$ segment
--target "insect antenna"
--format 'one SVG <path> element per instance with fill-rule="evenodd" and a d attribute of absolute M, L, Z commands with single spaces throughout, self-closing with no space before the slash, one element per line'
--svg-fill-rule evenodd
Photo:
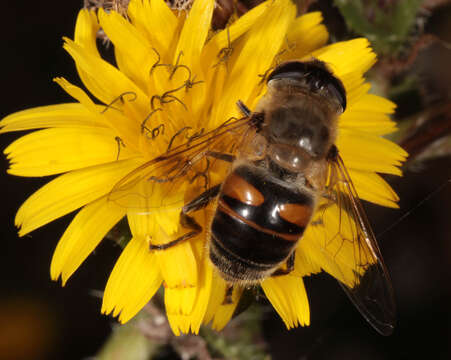
<path fill-rule="evenodd" d="M 192 127 L 186 126 L 178 130 L 171 138 L 169 142 L 167 147 L 166 152 L 168 152 L 170 151 L 174 141 L 176 137 L 183 133 L 183 132 L 187 130 L 192 129 Z"/>
<path fill-rule="evenodd" d="M 192 135 L 188 136 L 188 134 L 186 137 L 188 141 L 187 143 L 187 147 L 189 147 L 189 146 L 193 140 L 202 136 L 205 130 L 205 128 L 201 128 L 200 130 Z"/>

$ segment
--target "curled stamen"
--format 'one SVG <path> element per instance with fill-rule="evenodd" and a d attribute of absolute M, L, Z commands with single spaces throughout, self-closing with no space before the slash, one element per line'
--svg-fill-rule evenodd
<path fill-rule="evenodd" d="M 285 41 L 287 45 L 287 50 L 290 51 L 294 51 L 296 48 L 296 43 L 295 41 L 291 42 L 288 38 L 288 36 L 285 36 Z"/>
<path fill-rule="evenodd" d="M 169 152 L 171 148 L 176 137 L 180 135 L 180 134 L 186 130 L 192 129 L 192 127 L 186 126 L 178 130 L 171 138 L 169 142 L 168 146 L 166 150 L 166 152 Z"/>
<path fill-rule="evenodd" d="M 274 61 L 276 65 L 276 66 L 280 64 L 282 60 L 281 61 L 281 57 L 284 53 L 288 52 L 288 49 L 282 49 L 282 50 L 278 52 L 275 56 Z"/>
<path fill-rule="evenodd" d="M 195 81 L 196 74 L 192 79 L 192 74 L 191 70 L 188 66 L 183 64 L 179 64 L 180 59 L 184 52 L 180 52 L 177 58 L 176 63 L 173 67 L 171 73 L 169 77 L 169 79 L 173 79 L 172 78 L 178 69 L 181 68 L 186 70 L 188 74 L 187 80 L 185 80 L 185 81 L 181 87 L 171 91 L 172 92 L 177 91 L 181 88 L 185 87 L 187 91 L 195 85 L 203 82 L 205 81 Z"/>
<path fill-rule="evenodd" d="M 161 130 L 161 134 L 164 134 L 165 127 L 164 124 L 161 124 L 156 127 L 152 129 L 151 133 L 152 137 L 152 140 L 156 138 L 160 133 L 160 128 Z"/>
<path fill-rule="evenodd" d="M 178 88 L 166 91 L 163 95 L 153 95 L 151 98 L 151 108 L 155 110 L 154 101 L 157 100 L 161 103 L 159 104 L 162 105 L 176 101 L 180 103 L 185 109 L 186 110 L 188 110 L 187 106 L 178 98 L 171 94 L 185 87 L 185 83 L 184 85 L 178 87 Z"/>
<path fill-rule="evenodd" d="M 188 147 L 190 146 L 191 142 L 197 138 L 198 138 L 204 134 L 205 128 L 201 128 L 199 131 L 190 136 L 188 136 L 186 137 L 188 141 L 186 145 Z"/>
<path fill-rule="evenodd" d="M 180 52 L 177 57 L 175 65 L 172 66 L 171 72 L 169 77 L 170 81 L 174 75 L 176 71 L 179 67 L 186 68 L 189 72 L 189 77 L 191 77 L 191 72 L 189 68 L 185 65 L 179 65 L 179 62 L 182 55 L 183 57 L 183 51 L 180 51 Z"/>
<path fill-rule="evenodd" d="M 186 70 L 188 73 L 188 79 L 190 79 L 192 74 L 191 71 L 191 69 L 186 65 L 182 64 L 178 64 L 177 66 L 176 64 L 171 72 L 171 74 L 169 78 L 170 79 L 172 79 L 177 70 L 181 68 Z"/>
<path fill-rule="evenodd" d="M 227 62 L 233 52 L 233 49 L 231 45 L 230 34 L 230 29 L 228 26 L 227 31 L 227 38 L 228 42 L 227 46 L 223 48 L 218 52 L 217 56 L 220 60 L 212 67 L 215 67 L 223 63 L 227 66 Z"/>
<path fill-rule="evenodd" d="M 186 90 L 186 92 L 195 85 L 198 84 L 205 82 L 202 80 L 198 81 L 194 81 L 196 77 L 195 75 L 192 80 L 190 79 L 186 80 L 184 84 L 184 86 Z"/>
<path fill-rule="evenodd" d="M 166 64 L 160 63 L 161 59 L 161 57 L 157 50 L 154 48 L 151 49 L 156 53 L 156 54 L 158 58 L 156 62 L 153 64 L 150 70 L 150 74 L 151 76 L 156 67 L 161 66 L 171 67 L 171 65 L 170 64 Z"/>
<path fill-rule="evenodd" d="M 177 97 L 173 95 L 168 94 L 164 94 L 162 97 L 158 97 L 158 101 L 159 99 L 161 104 L 170 103 L 175 101 L 182 105 L 186 111 L 187 110 L 188 110 L 187 106 Z"/>
<path fill-rule="evenodd" d="M 259 86 L 265 83 L 268 76 L 270 72 L 274 69 L 275 69 L 275 66 L 272 66 L 266 70 L 264 74 L 258 74 L 258 77 L 262 78 L 258 84 Z"/>
<path fill-rule="evenodd" d="M 296 47 L 296 45 L 294 42 L 292 43 L 291 44 L 288 38 L 289 37 L 285 37 L 286 47 L 278 52 L 275 56 L 274 61 L 277 67 L 282 61 L 281 56 L 286 53 L 294 51 Z"/>
<path fill-rule="evenodd" d="M 141 124 L 141 134 L 143 134 L 145 130 L 146 131 L 150 132 L 152 131 L 148 128 L 146 126 L 147 121 L 151 118 L 152 115 L 159 111 L 162 111 L 161 107 L 156 109 L 152 110 L 146 117 Z"/>
<path fill-rule="evenodd" d="M 185 110 L 188 110 L 186 104 L 176 96 L 172 94 L 184 88 L 188 91 L 191 88 L 195 85 L 204 82 L 202 81 L 195 81 L 195 75 L 192 79 L 192 73 L 188 66 L 183 64 L 179 64 L 180 59 L 184 52 L 180 52 L 177 58 L 175 66 L 167 65 L 172 68 L 169 78 L 171 80 L 178 68 L 184 68 L 188 73 L 188 78 L 183 83 L 183 84 L 174 89 L 169 90 L 165 92 L 161 95 L 153 95 L 150 102 L 151 104 L 151 108 L 155 110 L 155 101 L 158 100 L 161 106 L 162 105 L 173 102 L 177 102 L 183 106 Z M 152 69 L 156 66 L 166 66 L 166 64 L 159 64 L 160 56 L 158 60 L 153 66 Z"/>
<path fill-rule="evenodd" d="M 122 139 L 118 136 L 117 137 L 116 135 L 115 140 L 117 143 L 118 148 L 116 160 L 117 162 L 119 159 L 120 154 L 121 146 L 123 147 L 127 147 L 126 146 Z"/>
<path fill-rule="evenodd" d="M 125 100 L 128 100 L 124 97 L 127 95 L 132 95 L 132 98 L 128 99 L 129 102 L 135 101 L 137 99 L 137 95 L 135 92 L 131 91 L 128 91 L 121 94 L 110 102 L 109 104 L 104 107 L 106 108 L 101 111 L 101 114 L 105 113 L 108 109 L 113 109 L 121 112 L 121 110 L 114 107 L 113 108 L 113 104 L 119 101 L 123 104 L 124 104 Z"/>
<path fill-rule="evenodd" d="M 209 188 L 209 180 L 208 173 L 210 166 L 210 161 L 207 156 L 206 160 L 207 162 L 206 167 L 203 171 L 199 172 L 195 172 L 197 173 L 189 180 L 190 185 L 191 184 L 198 178 L 201 177 L 203 178 L 205 182 L 204 184 L 204 188 L 207 189 Z"/>

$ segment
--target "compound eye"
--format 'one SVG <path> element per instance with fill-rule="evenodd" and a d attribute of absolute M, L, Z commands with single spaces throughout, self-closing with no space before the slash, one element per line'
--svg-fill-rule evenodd
<path fill-rule="evenodd" d="M 333 78 L 332 81 L 327 84 L 327 89 L 330 94 L 335 97 L 342 108 L 342 112 L 344 112 L 346 108 L 346 93 L 344 88 L 340 80 Z"/>
<path fill-rule="evenodd" d="M 298 82 L 300 87 L 304 87 L 314 92 L 326 92 L 327 95 L 335 99 L 341 107 L 343 112 L 346 108 L 346 92 L 342 83 L 338 78 L 333 75 L 324 62 L 314 59 L 314 60 L 305 62 L 297 61 L 291 61 L 283 63 L 276 67 L 273 72 L 269 75 L 267 81 L 279 79 L 288 79 L 294 82 Z"/>
<path fill-rule="evenodd" d="M 306 66 L 304 62 L 296 61 L 290 61 L 283 63 L 276 67 L 270 74 L 267 80 L 268 82 L 275 79 L 291 79 L 302 80 L 305 76 L 307 70 Z"/>

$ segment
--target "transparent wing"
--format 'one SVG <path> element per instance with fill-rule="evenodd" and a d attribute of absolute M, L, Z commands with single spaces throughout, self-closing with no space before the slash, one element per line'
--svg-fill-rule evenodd
<path fill-rule="evenodd" d="M 188 202 L 210 187 L 221 182 L 222 178 L 221 174 L 225 172 L 228 167 L 223 161 L 208 155 L 213 152 L 220 154 L 234 154 L 238 146 L 253 134 L 253 128 L 249 126 L 249 117 L 240 119 L 230 119 L 215 129 L 204 133 L 202 130 L 194 134 L 189 135 L 188 128 L 180 129 L 169 141 L 167 151 L 159 156 L 145 163 L 128 174 L 117 183 L 109 194 L 108 199 L 125 208 L 129 211 L 148 213 L 158 208 L 159 210 L 181 208 Z"/>
<path fill-rule="evenodd" d="M 328 182 L 328 192 L 315 217 L 312 222 L 313 226 L 317 228 L 315 235 L 319 237 L 316 244 L 320 247 L 320 251 L 327 260 L 328 272 L 338 279 L 340 284 L 348 296 L 367 321 L 382 335 L 390 335 L 393 331 L 395 323 L 395 303 L 390 278 L 374 235 L 356 191 L 341 157 L 337 154 L 337 158 L 330 162 L 330 170 Z M 323 229 L 320 236 L 319 228 Z"/>

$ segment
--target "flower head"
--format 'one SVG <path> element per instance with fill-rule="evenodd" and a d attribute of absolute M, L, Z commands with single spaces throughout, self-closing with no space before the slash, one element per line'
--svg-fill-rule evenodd
<path fill-rule="evenodd" d="M 380 136 L 396 130 L 388 116 L 395 107 L 390 101 L 370 93 L 363 75 L 376 61 L 366 39 L 358 39 L 325 46 L 328 36 L 319 12 L 296 17 L 296 7 L 288 0 L 274 0 L 259 5 L 220 31 L 213 32 L 210 25 L 214 8 L 214 0 L 195 1 L 189 13 L 171 11 L 162 0 L 131 0 L 126 18 L 113 11 L 80 11 L 76 24 L 74 40 L 65 39 L 64 47 L 74 60 L 81 80 L 95 101 L 85 91 L 62 78 L 54 79 L 76 102 L 40 107 L 12 114 L 1 121 L 1 132 L 40 129 L 16 140 L 5 151 L 11 163 L 8 173 L 21 176 L 44 176 L 61 174 L 31 196 L 19 209 L 15 221 L 21 236 L 73 211 L 80 209 L 60 240 L 52 259 L 51 278 L 65 283 L 117 222 L 126 216 L 133 237 L 124 249 L 109 278 L 104 294 L 102 313 L 116 315 L 122 323 L 133 317 L 163 284 L 166 309 L 174 333 L 198 332 L 201 323 L 211 323 L 214 328 L 221 329 L 231 318 L 242 291 L 239 287 L 234 289 L 231 304 L 224 303 L 227 284 L 216 272 L 210 262 L 206 248 L 208 241 L 208 222 L 214 209 L 211 205 L 193 215 L 204 230 L 201 234 L 163 250 L 150 250 L 150 246 L 163 246 L 186 233 L 179 219 L 180 210 L 194 188 L 222 181 L 228 169 L 218 161 L 201 171 L 198 177 L 149 189 L 140 181 L 114 191 L 128 174 L 139 174 L 150 160 L 163 154 L 187 136 L 192 139 L 198 134 L 214 129 L 230 118 L 240 116 L 236 103 L 240 99 L 252 109 L 265 91 L 264 76 L 279 62 L 284 60 L 317 58 L 325 62 L 343 83 L 347 93 L 348 110 L 340 116 L 337 146 L 361 198 L 385 206 L 396 207 L 397 195 L 377 173 L 400 174 L 399 166 L 407 155 L 398 146 Z M 268 278 L 260 285 L 288 327 L 309 324 L 309 307 L 302 277 L 325 270 L 345 283 L 349 283 L 348 274 L 336 271 L 330 258 L 315 250 L 316 229 L 309 227 L 296 251 L 295 269 L 290 275 Z M 114 45 L 116 66 L 102 59 L 96 45 L 96 35 L 99 29 L 103 30 Z M 349 261 L 349 250 L 344 249 L 341 261 Z M 355 266 L 350 260 L 348 268 L 351 274 Z M 145 212 L 137 204 L 144 201 Z"/>

